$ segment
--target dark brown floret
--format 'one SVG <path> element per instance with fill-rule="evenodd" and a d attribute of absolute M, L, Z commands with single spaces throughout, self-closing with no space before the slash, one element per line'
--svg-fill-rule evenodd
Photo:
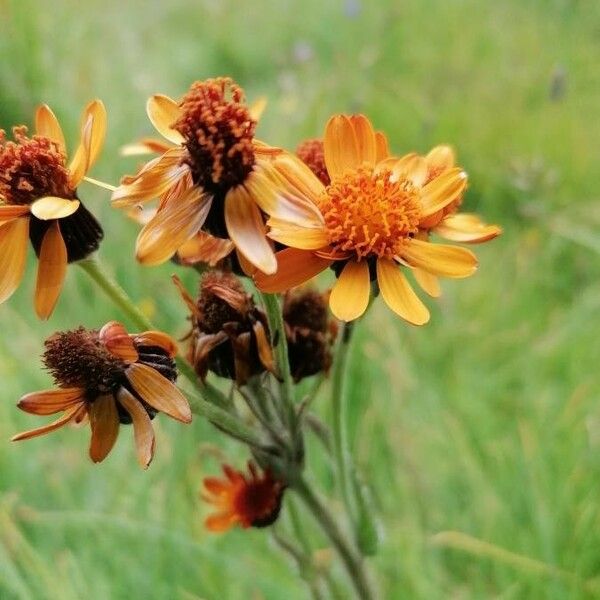
<path fill-rule="evenodd" d="M 300 143 L 296 150 L 296 154 L 311 170 L 320 181 L 326 186 L 330 184 L 330 179 L 325 162 L 323 140 L 314 138 L 316 139 L 308 139 Z"/>

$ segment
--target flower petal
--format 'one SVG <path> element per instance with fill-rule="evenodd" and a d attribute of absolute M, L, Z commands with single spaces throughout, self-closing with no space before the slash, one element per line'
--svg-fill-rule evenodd
<path fill-rule="evenodd" d="M 383 132 L 378 131 L 375 132 L 376 154 L 376 162 L 379 162 L 390 156 L 389 146 L 387 138 Z"/>
<path fill-rule="evenodd" d="M 155 436 L 150 417 L 145 409 L 139 401 L 126 389 L 121 387 L 117 393 L 117 398 L 119 402 L 129 414 L 132 420 L 134 432 L 134 437 L 138 462 L 142 468 L 146 469 L 151 462 L 154 454 L 155 444 Z"/>
<path fill-rule="evenodd" d="M 336 318 L 345 321 L 351 321 L 361 316 L 365 311 L 368 305 L 371 290 L 369 274 L 369 269 L 367 261 L 362 261 L 356 262 L 352 260 L 347 262 L 342 271 L 330 294 L 329 305 L 332 312 Z"/>
<path fill-rule="evenodd" d="M 222 533 L 233 527 L 235 524 L 239 522 L 239 517 L 234 513 L 228 511 L 224 512 L 221 512 L 211 515 L 206 518 L 204 523 L 206 528 L 210 531 L 216 533 Z"/>
<path fill-rule="evenodd" d="M 422 187 L 426 182 L 428 175 L 428 167 L 425 159 L 415 153 L 411 153 L 399 159 L 392 168 L 393 175 L 397 180 L 403 178 L 409 179 L 416 187 Z"/>
<path fill-rule="evenodd" d="M 431 150 L 425 157 L 430 170 L 439 173 L 443 172 L 454 167 L 455 163 L 455 154 L 453 148 L 448 145 L 438 145 Z"/>
<path fill-rule="evenodd" d="M 138 353 L 133 342 L 126 329 L 122 324 L 116 321 L 112 321 L 105 324 L 101 329 L 99 333 L 100 342 L 104 345 L 109 352 L 128 363 L 134 362 L 138 360 Z"/>
<path fill-rule="evenodd" d="M 486 225 L 476 214 L 463 213 L 446 216 L 433 230 L 438 235 L 451 241 L 467 243 L 480 243 L 491 240 L 502 233 L 502 228 L 496 225 Z"/>
<path fill-rule="evenodd" d="M 156 153 L 157 154 L 162 154 L 173 148 L 173 144 L 161 139 L 147 138 L 143 138 L 135 142 L 131 143 L 121 147 L 119 152 L 121 156 L 136 156 Z"/>
<path fill-rule="evenodd" d="M 269 230 L 268 236 L 272 239 L 285 245 L 295 248 L 310 250 L 318 250 L 328 245 L 329 241 L 329 237 L 325 228 L 321 227 L 313 228 L 298 226 L 287 221 L 283 221 L 276 218 L 270 218 L 267 223 Z"/>
<path fill-rule="evenodd" d="M 389 308 L 407 321 L 415 325 L 422 325 L 428 322 L 430 316 L 428 310 L 417 296 L 407 280 L 400 267 L 392 261 L 388 259 L 378 259 L 377 264 L 377 280 L 383 298 Z"/>
<path fill-rule="evenodd" d="M 139 233 L 136 245 L 136 255 L 139 262 L 148 265 L 157 265 L 169 260 L 184 243 L 194 236 L 203 225 L 212 203 L 212 196 L 205 194 L 195 186 L 185 191 L 182 195 L 163 207 Z"/>
<path fill-rule="evenodd" d="M 214 267 L 218 262 L 231 253 L 235 246 L 231 240 L 216 237 L 200 230 L 197 234 L 178 248 L 177 255 L 179 262 L 185 265 L 193 265 L 202 262 Z"/>
<path fill-rule="evenodd" d="M 48 220 L 65 218 L 76 212 L 80 205 L 79 200 L 62 198 L 53 196 L 46 196 L 34 201 L 30 206 L 30 212 L 37 218 L 41 220 Z"/>
<path fill-rule="evenodd" d="M 35 127 L 37 135 L 44 136 L 56 142 L 62 152 L 66 155 L 66 145 L 64 135 L 61 127 L 54 113 L 46 103 L 37 108 L 35 116 Z"/>
<path fill-rule="evenodd" d="M 86 174 L 96 161 L 99 154 L 104 143 L 106 133 L 107 121 L 106 110 L 102 101 L 96 99 L 90 102 L 85 108 L 81 117 L 80 134 L 80 143 L 69 166 L 69 170 L 71 174 L 69 182 L 72 188 L 76 188 Z"/>
<path fill-rule="evenodd" d="M 249 111 L 250 115 L 253 120 L 258 121 L 261 117 L 267 105 L 267 99 L 264 95 L 252 103 L 249 107 Z"/>
<path fill-rule="evenodd" d="M 181 110 L 177 103 L 167 96 L 158 94 L 149 98 L 146 107 L 147 114 L 151 122 L 157 131 L 165 138 L 169 141 L 175 144 L 181 144 L 185 141 L 180 132 L 171 127 L 179 118 L 181 114 Z"/>
<path fill-rule="evenodd" d="M 345 115 L 337 115 L 330 118 L 326 126 L 324 136 L 324 154 L 325 162 L 329 176 L 332 180 L 339 176 L 347 169 L 354 169 L 360 166 L 361 162 L 361 155 L 357 139 L 350 119 Z"/>
<path fill-rule="evenodd" d="M 0 226 L 20 217 L 30 214 L 30 210 L 28 205 L 0 205 Z"/>
<path fill-rule="evenodd" d="M 454 168 L 447 171 L 427 184 L 422 190 L 421 198 L 422 206 L 422 211 L 421 215 L 422 219 L 442 209 L 459 197 L 465 189 L 467 182 L 467 174 L 460 168 Z"/>
<path fill-rule="evenodd" d="M 476 271 L 478 264 L 476 257 L 470 250 L 456 246 L 436 244 L 416 239 L 412 239 L 408 245 L 403 249 L 401 257 L 412 267 L 417 267 L 435 275 L 453 278 L 462 278 L 470 276 Z"/>
<path fill-rule="evenodd" d="M 309 251 L 289 248 L 276 253 L 276 257 L 278 266 L 275 274 L 269 276 L 259 272 L 255 273 L 254 280 L 256 285 L 261 291 L 269 293 L 280 293 L 297 286 L 313 278 L 329 266 L 332 261 L 327 259 L 321 258 Z"/>
<path fill-rule="evenodd" d="M 78 417 L 79 413 L 85 410 L 85 404 L 81 402 L 70 408 L 58 419 L 48 424 L 38 428 L 20 433 L 12 437 L 10 441 L 18 441 L 35 437 L 54 431 L 64 426 L 68 423 L 75 420 Z"/>
<path fill-rule="evenodd" d="M 82 402 L 84 398 L 84 391 L 79 388 L 60 388 L 30 393 L 22 397 L 17 404 L 18 408 L 30 414 L 45 415 L 55 414 Z"/>
<path fill-rule="evenodd" d="M 277 268 L 277 264 L 274 253 L 266 237 L 265 227 L 260 210 L 244 186 L 240 185 L 230 190 L 225 197 L 225 220 L 229 236 L 236 246 L 237 250 L 251 263 L 266 274 L 273 274 Z"/>
<path fill-rule="evenodd" d="M 67 269 L 67 251 L 64 239 L 61 233 L 58 221 L 53 221 L 44 235 L 40 249 L 34 302 L 36 314 L 40 319 L 45 320 L 49 318 L 55 307 L 62 289 Z"/>
<path fill-rule="evenodd" d="M 160 331 L 151 330 L 140 333 L 134 336 L 135 343 L 138 345 L 147 346 L 158 346 L 167 352 L 170 357 L 174 357 L 178 354 L 177 344 L 173 338 L 167 334 Z"/>
<path fill-rule="evenodd" d="M 2 303 L 12 295 L 19 285 L 22 279 L 25 267 L 27 250 L 29 239 L 29 218 L 19 218 L 0 226 L 0 303 Z"/>
<path fill-rule="evenodd" d="M 358 146 L 358 150 L 361 163 L 367 163 L 371 165 L 375 164 L 377 157 L 377 143 L 374 130 L 371 123 L 367 117 L 361 114 L 350 116 L 350 121 L 354 131 Z"/>
<path fill-rule="evenodd" d="M 119 420 L 115 398 L 111 395 L 98 396 L 89 406 L 88 411 L 92 431 L 89 450 L 89 456 L 94 463 L 98 463 L 103 461 L 112 449 L 116 441 L 119 430 Z"/>
<path fill-rule="evenodd" d="M 441 291 L 439 281 L 436 275 L 430 273 L 419 268 L 414 268 L 413 273 L 417 282 L 423 290 L 430 296 L 436 298 L 441 296 Z"/>
<path fill-rule="evenodd" d="M 146 365 L 139 363 L 135 363 L 128 366 L 125 373 L 127 378 L 140 398 L 157 410 L 164 413 L 181 422 L 188 423 L 192 420 L 191 411 L 188 402 L 176 386 L 157 371 Z"/>

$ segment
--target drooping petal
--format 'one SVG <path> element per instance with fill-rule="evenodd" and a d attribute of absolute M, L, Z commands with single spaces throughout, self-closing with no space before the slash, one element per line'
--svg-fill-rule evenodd
<path fill-rule="evenodd" d="M 122 387 L 117 393 L 117 398 L 120 403 L 130 415 L 132 420 L 134 432 L 134 437 L 138 462 L 142 468 L 146 469 L 151 462 L 154 454 L 155 442 L 155 435 L 149 415 L 140 402 L 126 389 Z"/>
<path fill-rule="evenodd" d="M 120 147 L 120 156 L 137 156 L 156 153 L 157 154 L 162 154 L 173 148 L 172 144 L 166 140 L 150 138 L 143 138 L 135 142 Z"/>
<path fill-rule="evenodd" d="M 22 397 L 17 404 L 18 408 L 28 413 L 40 415 L 48 415 L 63 411 L 73 406 L 82 402 L 84 397 L 84 391 L 79 388 L 61 388 L 29 393 Z"/>
<path fill-rule="evenodd" d="M 151 265 L 160 264 L 170 259 L 184 243 L 194 236 L 203 225 L 212 203 L 212 196 L 203 193 L 201 189 L 194 186 L 183 193 L 180 197 L 175 199 L 159 211 L 155 216 L 139 233 L 136 245 L 136 257 L 142 264 Z"/>
<path fill-rule="evenodd" d="M 138 353 L 133 342 L 126 329 L 122 324 L 116 321 L 112 321 L 105 324 L 101 329 L 99 333 L 100 342 L 105 346 L 107 350 L 127 363 L 131 363 L 138 360 Z"/>
<path fill-rule="evenodd" d="M 198 308 L 195 300 L 186 289 L 181 280 L 177 275 L 173 274 L 171 277 L 173 282 L 177 288 L 179 292 L 182 299 L 192 314 L 197 318 L 202 318 Z"/>
<path fill-rule="evenodd" d="M 275 365 L 272 348 L 267 336 L 265 329 L 262 323 L 257 321 L 252 325 L 256 339 L 258 352 L 261 363 L 266 369 L 272 373 L 276 373 Z"/>
<path fill-rule="evenodd" d="M 407 321 L 415 325 L 422 325 L 428 322 L 430 316 L 428 310 L 417 296 L 407 280 L 400 267 L 391 260 L 383 258 L 377 260 L 377 280 L 383 298 L 389 308 Z"/>
<path fill-rule="evenodd" d="M 261 291 L 269 293 L 280 293 L 297 286 L 311 279 L 327 268 L 332 262 L 332 260 L 322 258 L 309 251 L 289 248 L 276 253 L 276 257 L 278 265 L 276 273 L 269 276 L 259 272 L 255 273 L 254 280 L 256 285 Z"/>
<path fill-rule="evenodd" d="M 148 346 L 158 346 L 167 352 L 170 357 L 174 357 L 178 354 L 177 344 L 173 338 L 167 334 L 160 331 L 151 330 L 140 333 L 134 336 L 135 341 L 137 345 Z"/>
<path fill-rule="evenodd" d="M 422 220 L 442 209 L 459 197 L 465 189 L 467 182 L 467 174 L 460 168 L 454 168 L 447 171 L 427 184 L 422 190 L 421 196 L 422 210 L 421 214 Z"/>
<path fill-rule="evenodd" d="M 157 410 L 164 413 L 181 422 L 188 423 L 192 420 L 191 411 L 188 402 L 176 386 L 157 371 L 146 365 L 139 363 L 135 363 L 128 366 L 126 373 L 126 377 L 138 395 L 148 404 Z"/>
<path fill-rule="evenodd" d="M 149 98 L 146 107 L 148 117 L 155 128 L 165 139 L 175 144 L 182 144 L 184 140 L 183 136 L 176 130 L 171 127 L 179 118 L 181 114 L 181 110 L 176 102 L 167 96 L 158 94 Z"/>
<path fill-rule="evenodd" d="M 106 133 L 107 121 L 106 110 L 102 101 L 96 99 L 90 102 L 84 109 L 81 120 L 80 135 L 80 143 L 69 166 L 70 176 L 70 184 L 72 188 L 76 188 L 86 174 L 96 161 L 104 143 Z"/>
<path fill-rule="evenodd" d="M 77 418 L 79 413 L 85 410 L 85 404 L 81 402 L 66 410 L 64 414 L 58 419 L 48 424 L 38 428 L 20 433 L 12 437 L 10 441 L 18 441 L 40 436 L 58 429 Z"/>
<path fill-rule="evenodd" d="M 229 236 L 234 243 L 239 252 L 243 254 L 249 262 L 266 274 L 273 274 L 277 268 L 277 264 L 274 253 L 266 237 L 265 227 L 260 210 L 244 186 L 240 185 L 228 192 L 225 199 L 225 220 Z"/>
<path fill-rule="evenodd" d="M 438 145 L 431 150 L 425 157 L 430 170 L 439 173 L 443 172 L 454 167 L 455 163 L 455 154 L 453 148 L 448 145 Z"/>
<path fill-rule="evenodd" d="M 491 225 L 485 224 L 476 214 L 462 213 L 447 216 L 432 230 L 438 235 L 451 241 L 466 243 L 480 243 L 491 240 L 502 233 L 502 228 L 496 225 Z"/>
<path fill-rule="evenodd" d="M 197 234 L 178 248 L 177 255 L 179 262 L 185 265 L 193 265 L 202 262 L 214 267 L 218 262 L 231 253 L 235 246 L 231 240 L 216 237 L 204 231 L 199 231 Z"/>
<path fill-rule="evenodd" d="M 115 208 L 122 208 L 132 206 L 161 196 L 175 185 L 189 173 L 189 167 L 182 162 L 184 151 L 178 147 L 166 152 L 161 156 L 149 161 L 135 176 L 124 178 L 120 186 L 113 192 L 111 199 Z"/>
<path fill-rule="evenodd" d="M 314 227 L 308 227 L 298 226 L 287 221 L 283 221 L 276 218 L 270 218 L 267 223 L 269 230 L 268 236 L 272 239 L 290 247 L 308 250 L 317 250 L 326 246 L 329 242 L 329 237 L 327 231 L 324 226 Z"/>
<path fill-rule="evenodd" d="M 28 205 L 0 205 L 0 226 L 5 224 L 18 218 L 28 215 L 30 211 Z"/>
<path fill-rule="evenodd" d="M 46 196 L 34 201 L 30 206 L 30 212 L 37 218 L 41 220 L 49 220 L 65 218 L 75 213 L 78 209 L 80 205 L 79 200 L 62 198 L 53 196 Z"/>
<path fill-rule="evenodd" d="M 66 147 L 64 135 L 61 127 L 54 113 L 46 103 L 37 108 L 35 116 L 35 127 L 37 135 L 45 136 L 57 143 L 61 151 L 66 155 Z"/>
<path fill-rule="evenodd" d="M 61 233 L 58 221 L 53 221 L 44 235 L 40 249 L 35 294 L 35 310 L 38 317 L 43 320 L 48 319 L 52 313 L 57 302 L 62 289 L 67 269 L 67 251 L 64 239 Z"/>
<path fill-rule="evenodd" d="M 347 262 L 342 271 L 330 294 L 329 305 L 332 312 L 337 318 L 343 321 L 351 321 L 361 316 L 365 311 L 368 305 L 370 293 L 370 287 L 369 268 L 366 261 L 362 261 L 356 262 L 352 260 Z"/>
<path fill-rule="evenodd" d="M 417 282 L 423 290 L 430 296 L 436 298 L 441 296 L 440 284 L 437 276 L 430 273 L 419 268 L 413 268 L 413 273 Z"/>
<path fill-rule="evenodd" d="M 89 405 L 88 412 L 92 431 L 89 450 L 89 456 L 94 463 L 102 462 L 110 452 L 116 441 L 119 430 L 119 420 L 116 405 L 116 401 L 112 395 L 104 395 L 98 397 Z"/>
<path fill-rule="evenodd" d="M 29 218 L 19 218 L 0 226 L 0 303 L 2 303 L 12 295 L 19 285 L 22 279 L 26 262 L 26 257 L 29 240 Z"/>
<path fill-rule="evenodd" d="M 326 126 L 324 136 L 324 158 L 328 173 L 332 180 L 339 176 L 347 169 L 355 169 L 362 163 L 360 150 L 354 129 L 350 120 L 346 115 L 337 115 L 330 118 Z"/>
<path fill-rule="evenodd" d="M 410 266 L 422 269 L 432 274 L 452 278 L 463 278 L 471 275 L 477 270 L 478 262 L 474 254 L 468 249 L 456 246 L 436 244 L 416 239 L 412 239 L 408 245 L 403 249 L 401 258 Z"/>

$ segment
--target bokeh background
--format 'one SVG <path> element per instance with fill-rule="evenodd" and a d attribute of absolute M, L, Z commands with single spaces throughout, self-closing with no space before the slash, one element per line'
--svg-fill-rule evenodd
<path fill-rule="evenodd" d="M 106 150 L 91 175 L 114 183 L 137 163 L 118 156 L 118 146 L 152 132 L 144 111 L 145 98 L 158 91 L 179 97 L 193 80 L 228 74 L 244 85 L 250 100 L 266 95 L 270 100 L 258 133 L 271 143 L 292 148 L 304 137 L 319 135 L 330 113 L 361 110 L 389 135 L 394 152 L 425 151 L 440 142 L 452 142 L 471 178 L 465 206 L 504 226 L 505 236 L 478 249 L 480 271 L 470 280 L 445 282 L 443 299 L 430 303 L 432 323 L 421 329 L 408 327 L 378 303 L 362 324 L 352 360 L 351 397 L 352 445 L 362 472 L 372 484 L 373 508 L 383 532 L 379 553 L 371 560 L 385 598 L 461 599 L 594 598 L 600 595 L 600 380 L 599 375 L 600 253 L 600 4 L 584 0 L 455 0 L 373 1 L 107 0 L 0 0 L 0 128 L 31 121 L 36 103 L 47 102 L 54 108 L 73 145 L 82 105 L 94 96 L 104 99 L 110 117 Z M 234 531 L 221 537 L 208 534 L 201 525 L 208 509 L 197 499 L 202 477 L 217 472 L 222 457 L 241 467 L 245 450 L 226 441 L 198 417 L 187 431 L 159 416 L 157 456 L 147 473 L 136 466 L 130 430 L 123 430 L 116 448 L 103 465 L 93 466 L 87 457 L 88 430 L 68 430 L 18 445 L 7 443 L 13 432 L 39 425 L 40 419 L 18 412 L 14 403 L 23 394 L 51 384 L 38 361 L 43 339 L 57 329 L 100 325 L 120 316 L 77 268 L 72 267 L 58 308 L 49 324 L 37 322 L 32 311 L 33 273 L 31 268 L 20 291 L 0 309 L 0 471 L 0 597 L 4 599 L 303 599 L 308 595 L 294 567 L 262 530 Z M 180 336 L 186 331 L 185 311 L 167 277 L 177 267 L 139 268 L 132 259 L 136 227 L 109 206 L 108 193 L 84 183 L 80 195 L 103 222 L 107 236 L 99 254 L 160 327 Z M 308 449 L 312 477 L 325 491 L 332 486 L 327 457 L 311 438 Z M 307 515 L 302 521 L 323 565 L 332 558 Z M 316 408 L 327 419 L 327 393 L 322 394 Z M 178 269 L 191 289 L 196 285 L 194 274 Z"/>

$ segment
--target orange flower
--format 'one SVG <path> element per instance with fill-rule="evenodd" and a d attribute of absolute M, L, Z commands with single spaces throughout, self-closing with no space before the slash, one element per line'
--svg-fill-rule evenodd
<path fill-rule="evenodd" d="M 249 474 L 238 471 L 227 465 L 222 466 L 226 478 L 222 479 L 212 477 L 203 479 L 206 492 L 202 494 L 203 499 L 217 508 L 217 512 L 206 519 L 205 526 L 212 532 L 223 532 L 238 524 L 241 528 L 258 527 L 265 527 L 271 525 L 279 515 L 284 488 L 282 483 L 274 479 L 271 472 L 268 468 L 261 476 L 258 472 L 257 467 L 250 461 L 248 465 Z"/>
<path fill-rule="evenodd" d="M 295 158 L 280 158 L 274 162 L 279 175 L 290 187 L 284 201 L 272 201 L 268 207 L 270 238 L 289 247 L 277 253 L 278 272 L 270 277 L 257 272 L 254 279 L 260 289 L 267 292 L 281 292 L 304 282 L 332 265 L 338 277 L 330 297 L 330 308 L 337 318 L 348 322 L 363 315 L 369 302 L 371 281 L 375 280 L 385 301 L 392 310 L 410 323 L 421 325 L 429 321 L 429 312 L 415 293 L 403 272 L 403 267 L 421 270 L 431 275 L 455 278 L 467 277 L 475 272 L 478 263 L 472 252 L 460 247 L 430 243 L 422 233 L 428 219 L 460 198 L 466 186 L 467 176 L 461 168 L 450 168 L 430 179 L 426 160 L 413 154 L 397 159 L 389 156 L 385 136 L 374 130 L 369 120 L 363 115 L 350 116 L 340 115 L 331 118 L 326 127 L 324 139 L 324 156 L 331 184 L 325 187 L 305 165 Z M 263 186 L 263 193 L 266 198 L 270 188 Z"/>
<path fill-rule="evenodd" d="M 35 311 L 40 318 L 47 319 L 54 309 L 62 288 L 68 263 L 83 259 L 96 250 L 103 235 L 100 225 L 77 198 L 77 187 L 96 160 L 103 144 L 106 130 L 106 111 L 101 101 L 95 100 L 87 105 L 82 115 L 79 145 L 68 167 L 64 136 L 56 117 L 47 105 L 40 106 L 36 113 L 36 135 L 27 138 L 27 127 L 13 127 L 14 141 L 6 141 L 4 131 L 0 131 L 0 303 L 8 299 L 18 287 L 23 277 L 29 237 L 39 259 L 35 297 Z"/>
<path fill-rule="evenodd" d="M 175 364 L 176 345 L 168 335 L 157 331 L 151 331 L 129 335 L 121 323 L 108 322 L 100 331 L 81 329 L 57 333 L 47 340 L 44 362 L 60 388 L 31 393 L 22 397 L 18 404 L 23 411 L 38 415 L 63 414 L 58 420 L 36 429 L 21 433 L 13 437 L 13 441 L 27 439 L 48 433 L 71 423 L 80 423 L 89 418 L 92 433 L 89 454 L 94 463 L 101 462 L 108 455 L 116 440 L 120 424 L 133 424 L 138 461 L 143 468 L 147 468 L 153 458 L 155 441 L 151 421 L 158 411 L 187 424 L 192 420 L 188 402 L 173 383 L 177 376 Z"/>
<path fill-rule="evenodd" d="M 161 94 L 151 97 L 147 104 L 148 117 L 168 143 L 147 140 L 126 149 L 129 154 L 142 150 L 161 151 L 161 155 L 144 165 L 136 175 L 125 178 L 112 196 L 114 207 L 132 207 L 156 198 L 160 198 L 157 212 L 144 226 L 137 239 L 136 256 L 141 263 L 149 265 L 159 264 L 169 259 L 177 252 L 184 263 L 205 262 L 213 264 L 236 248 L 242 267 L 248 270 L 257 268 L 266 273 L 274 273 L 277 265 L 271 246 L 266 237 L 262 213 L 264 209 L 261 195 L 257 193 L 256 179 L 261 178 L 277 195 L 277 184 L 271 160 L 284 151 L 269 147 L 254 138 L 258 112 L 246 107 L 243 90 L 228 78 L 218 78 L 194 83 L 179 103 Z"/>

